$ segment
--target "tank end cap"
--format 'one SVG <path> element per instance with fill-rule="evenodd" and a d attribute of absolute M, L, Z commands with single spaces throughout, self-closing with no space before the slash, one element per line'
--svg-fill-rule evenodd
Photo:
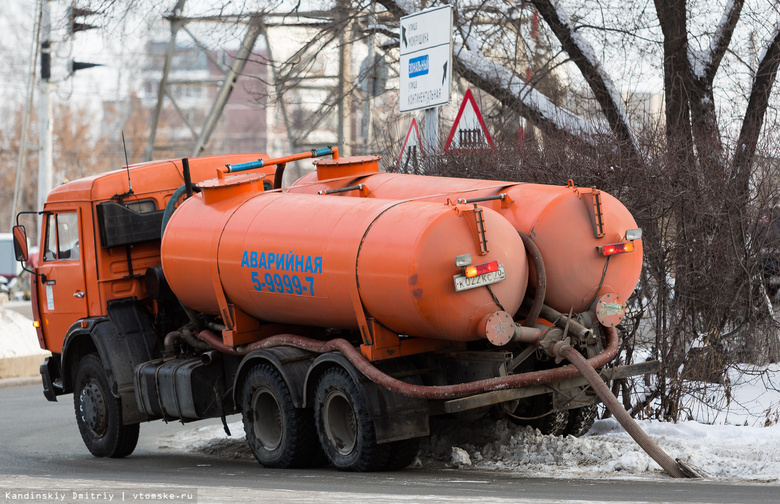
<path fill-rule="evenodd" d="M 485 316 L 480 323 L 479 330 L 484 333 L 482 336 L 489 340 L 490 343 L 496 346 L 503 346 L 512 341 L 515 331 L 515 324 L 511 315 L 504 311 L 497 311 Z"/>
<path fill-rule="evenodd" d="M 622 321 L 625 315 L 625 307 L 617 294 L 613 293 L 606 293 L 597 299 L 595 306 L 595 311 L 598 321 L 603 325 L 609 327 L 615 327 Z"/>

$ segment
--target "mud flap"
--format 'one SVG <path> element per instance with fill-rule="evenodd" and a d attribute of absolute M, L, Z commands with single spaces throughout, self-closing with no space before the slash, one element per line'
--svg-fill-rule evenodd
<path fill-rule="evenodd" d="M 426 436 L 430 435 L 429 424 L 430 411 L 426 400 L 404 396 L 383 388 L 370 381 L 361 373 L 342 354 L 328 353 L 317 358 L 310 368 L 305 385 L 307 405 L 311 405 L 316 384 L 323 371 L 335 364 L 345 369 L 357 385 L 364 402 L 368 405 L 373 421 L 378 444 Z M 386 374 L 404 373 L 411 376 L 403 379 L 409 383 L 422 384 L 420 377 L 409 372 L 414 370 L 402 362 L 386 361 L 377 365 Z"/>

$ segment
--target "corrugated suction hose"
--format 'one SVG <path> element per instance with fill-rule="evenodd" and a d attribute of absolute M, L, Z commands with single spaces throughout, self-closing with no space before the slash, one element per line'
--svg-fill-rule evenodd
<path fill-rule="evenodd" d="M 614 396 L 595 370 L 609 362 L 617 354 L 618 338 L 616 328 L 604 327 L 607 338 L 607 345 L 603 352 L 589 359 L 585 358 L 571 346 L 565 345 L 558 347 L 561 356 L 570 361 L 573 365 L 545 370 L 499 377 L 461 384 L 440 386 L 426 386 L 407 383 L 392 377 L 382 372 L 362 355 L 352 344 L 343 339 L 321 341 L 295 335 L 278 335 L 243 346 L 234 348 L 223 344 L 222 339 L 209 330 L 202 330 L 197 338 L 204 341 L 218 351 L 234 355 L 246 355 L 252 351 L 280 346 L 290 346 L 315 353 L 340 352 L 362 373 L 372 381 L 385 388 L 403 395 L 426 399 L 450 399 L 468 395 L 553 382 L 582 374 L 628 433 L 667 473 L 676 478 L 701 477 L 678 460 L 671 459 L 635 422 Z"/>
<path fill-rule="evenodd" d="M 595 370 L 580 353 L 569 345 L 560 350 L 560 354 L 577 368 L 625 430 L 650 457 L 654 460 L 671 476 L 677 478 L 695 478 L 700 476 L 690 468 L 685 466 L 680 460 L 674 460 L 645 433 L 623 407 Z"/>

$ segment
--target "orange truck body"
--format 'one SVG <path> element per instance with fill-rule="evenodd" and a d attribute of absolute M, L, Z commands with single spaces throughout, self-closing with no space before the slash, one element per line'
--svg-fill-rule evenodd
<path fill-rule="evenodd" d="M 642 263 L 641 233 L 626 207 L 606 193 L 590 189 L 380 173 L 376 156 L 339 158 L 337 149 L 326 148 L 274 159 L 264 154 L 239 154 L 145 163 L 67 183 L 52 191 L 43 210 L 42 250 L 32 283 L 33 310 L 41 346 L 54 354 L 40 367 L 47 399 L 73 393 L 79 428 L 88 449 L 96 456 L 123 457 L 133 452 L 141 423 L 157 419 L 190 421 L 242 413 L 249 446 L 263 466 L 292 467 L 329 463 L 346 470 L 398 469 L 412 462 L 417 441 L 429 433 L 429 416 L 466 411 L 557 419 L 536 427 L 578 435 L 595 414 L 595 396 L 584 382 L 558 363 L 561 345 L 573 346 L 600 368 L 614 357 L 624 304 L 637 282 Z M 286 163 L 321 156 L 314 172 L 286 188 L 280 187 Z M 612 368 L 604 379 L 650 373 L 652 366 Z M 13 234 L 20 244 L 25 233 L 19 227 Z"/>

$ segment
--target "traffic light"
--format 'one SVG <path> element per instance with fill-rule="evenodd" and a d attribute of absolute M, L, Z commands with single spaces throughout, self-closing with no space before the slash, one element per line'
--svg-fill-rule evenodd
<path fill-rule="evenodd" d="M 73 37 L 75 33 L 98 28 L 98 26 L 93 24 L 87 23 L 84 18 L 97 14 L 97 11 L 95 11 L 77 6 L 75 0 L 68 9 L 68 30 L 69 36 Z M 71 59 L 68 63 L 68 72 L 72 76 L 76 71 L 103 65 L 95 63 L 82 62 Z"/>
<path fill-rule="evenodd" d="M 96 63 L 81 62 L 73 60 L 69 60 L 68 67 L 69 74 L 73 74 L 75 72 L 79 70 L 90 68 L 98 66 L 103 66 L 102 64 Z"/>
<path fill-rule="evenodd" d="M 74 2 L 68 10 L 69 23 L 68 24 L 68 31 L 70 35 L 72 35 L 77 32 L 91 30 L 99 27 L 95 25 L 83 22 L 82 18 L 84 18 L 96 14 L 98 12 L 76 6 Z"/>

